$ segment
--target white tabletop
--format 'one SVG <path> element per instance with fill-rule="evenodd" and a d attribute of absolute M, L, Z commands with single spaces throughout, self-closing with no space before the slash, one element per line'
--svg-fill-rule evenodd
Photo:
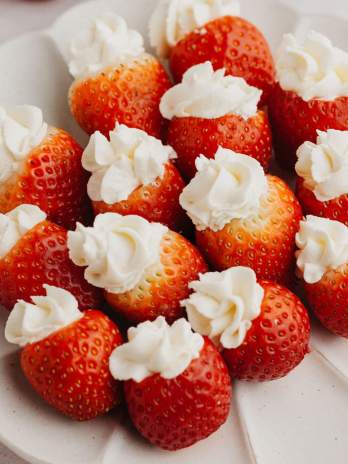
<path fill-rule="evenodd" d="M 37 29 L 42 29 L 48 27 L 58 15 L 66 9 L 83 0 L 0 0 L 0 44 L 4 41 L 30 31 Z M 348 11 L 347 0 L 332 0 L 328 1 L 308 0 L 283 0 L 284 3 L 300 5 L 302 9 L 308 12 L 319 14 L 331 13 L 331 14 L 348 16 Z M 0 464 L 27 464 L 12 453 L 0 444 Z"/>

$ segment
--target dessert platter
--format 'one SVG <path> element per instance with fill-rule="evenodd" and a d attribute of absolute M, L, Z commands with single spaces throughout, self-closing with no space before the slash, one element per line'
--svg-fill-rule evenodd
<path fill-rule="evenodd" d="M 49 28 L 1 45 L 0 118 L 0 441 L 29 463 L 42 464 L 180 463 L 297 464 L 347 463 L 348 349 L 348 74 L 347 20 L 341 18 L 310 16 L 277 1 L 231 0 L 99 0 L 79 4 L 65 13 Z"/>

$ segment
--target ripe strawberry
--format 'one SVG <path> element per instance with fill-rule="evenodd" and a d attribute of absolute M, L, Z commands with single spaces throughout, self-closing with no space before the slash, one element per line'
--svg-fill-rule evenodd
<path fill-rule="evenodd" d="M 264 296 L 259 317 L 252 322 L 252 327 L 248 330 L 242 345 L 235 349 L 224 349 L 223 355 L 230 369 L 232 376 L 241 380 L 260 381 L 274 380 L 285 376 L 300 363 L 309 351 L 310 324 L 308 314 L 300 299 L 287 289 L 277 284 L 261 280 L 260 284 L 264 290 Z"/>
<path fill-rule="evenodd" d="M 0 213 L 6 213 L 24 203 L 37 205 L 48 214 L 49 219 L 67 228 L 73 227 L 77 221 L 86 222 L 90 213 L 90 204 L 87 194 L 86 185 L 88 177 L 81 165 L 82 148 L 78 144 L 68 133 L 59 129 L 51 128 L 46 138 L 35 148 L 29 154 L 20 171 L 14 174 L 6 181 L 0 185 Z"/>
<path fill-rule="evenodd" d="M 77 298 L 81 310 L 100 306 L 102 298 L 98 290 L 84 280 L 83 269 L 73 264 L 69 257 L 67 242 L 67 231 L 63 228 L 48 221 L 43 221 L 27 232 L 6 255 L 0 261 L 0 304 L 11 310 L 18 299 L 30 300 L 31 295 L 40 295 L 44 294 L 43 284 L 48 284 L 60 287 L 69 291 Z"/>
<path fill-rule="evenodd" d="M 179 203 L 179 197 L 185 185 L 185 184 L 179 172 L 172 162 L 166 164 L 164 175 L 162 179 L 158 178 L 154 183 L 142 186 L 133 191 L 126 200 L 110 205 L 102 201 L 92 202 L 94 210 L 96 215 L 101 213 L 114 212 L 123 215 L 139 215 L 151 222 L 158 222 L 168 226 L 171 230 L 186 231 L 189 227 L 189 222 L 185 213 Z"/>
<path fill-rule="evenodd" d="M 119 384 L 111 377 L 108 366 L 109 357 L 114 348 L 122 343 L 122 337 L 116 325 L 105 315 L 98 311 L 88 310 L 81 319 L 57 331 L 40 341 L 25 346 L 21 354 L 21 366 L 25 375 L 32 386 L 41 397 L 54 408 L 75 420 L 82 421 L 92 419 L 99 415 L 106 413 L 120 402 Z"/>
<path fill-rule="evenodd" d="M 122 64 L 117 67 L 108 67 L 95 76 L 77 80 L 72 84 L 69 94 L 70 107 L 73 115 L 84 131 L 91 135 L 98 130 L 106 136 L 113 130 L 117 122 L 132 127 L 141 129 L 151 135 L 160 138 L 164 127 L 164 121 L 159 111 L 159 104 L 162 96 L 171 86 L 168 75 L 158 60 L 150 55 L 146 54 L 126 64 Z"/>
<path fill-rule="evenodd" d="M 348 97 L 342 97 L 331 101 L 315 100 L 305 101 L 294 92 L 284 91 L 277 83 L 269 101 L 269 115 L 273 131 L 275 150 L 277 159 L 280 164 L 287 168 L 293 168 L 297 160 L 296 152 L 300 145 L 307 141 L 315 143 L 317 138 L 317 130 L 326 131 L 329 129 L 348 130 Z"/>
<path fill-rule="evenodd" d="M 178 155 L 178 167 L 186 178 L 190 179 L 196 174 L 195 160 L 202 153 L 209 158 L 213 158 L 219 146 L 249 155 L 259 161 L 266 171 L 268 170 L 272 152 L 272 146 L 271 129 L 266 115 L 263 111 L 259 111 L 256 115 L 245 120 L 240 116 L 232 114 L 216 119 L 206 119 L 193 117 L 179 118 L 175 118 L 170 122 L 168 132 L 168 144 L 172 146 Z"/>
<path fill-rule="evenodd" d="M 207 266 L 199 251 L 184 237 L 169 230 L 164 237 L 161 246 L 160 264 L 149 269 L 142 280 L 134 289 L 122 294 L 106 293 L 106 299 L 112 307 L 129 321 L 136 323 L 147 320 L 153 320 L 162 314 L 169 322 L 178 318 L 184 313 L 180 301 L 188 297 L 190 291 L 188 286 L 191 281 L 196 279 L 200 273 L 207 271 Z"/>
<path fill-rule="evenodd" d="M 217 270 L 221 271 L 234 266 L 244 266 L 252 268 L 257 274 L 258 279 L 280 282 L 287 282 L 291 277 L 291 270 L 294 263 L 295 238 L 302 215 L 300 204 L 291 190 L 280 178 L 268 175 L 268 191 L 267 196 L 261 199 L 260 208 L 257 214 L 243 220 L 239 219 L 234 219 L 221 230 L 217 232 L 208 229 L 196 232 L 197 244 L 204 253 L 209 263 Z"/>
<path fill-rule="evenodd" d="M 297 184 L 296 193 L 303 209 L 304 215 L 310 215 L 322 217 L 342 222 L 348 226 L 348 195 L 346 194 L 334 199 L 327 201 L 321 201 L 316 198 L 313 192 L 305 187 L 303 179 L 297 178 Z"/>
<path fill-rule="evenodd" d="M 239 17 L 226 16 L 212 21 L 190 33 L 176 44 L 171 53 L 170 60 L 170 67 L 176 82 L 180 82 L 184 73 L 194 65 L 207 61 L 211 61 L 215 69 L 225 68 L 228 74 L 244 78 L 251 85 L 264 90 L 260 106 L 267 102 L 275 80 L 275 72 L 273 59 L 268 45 L 262 33 L 253 25 L 244 19 Z"/>
<path fill-rule="evenodd" d="M 220 354 L 213 344 L 209 339 L 205 339 L 199 358 L 193 360 L 185 371 L 173 379 L 166 379 L 157 374 L 153 375 L 138 383 L 132 380 L 125 382 L 125 395 L 130 416 L 135 426 L 141 434 L 156 446 L 173 451 L 187 447 L 207 437 L 217 430 L 227 419 L 230 407 L 231 395 L 231 383 L 227 368 Z"/>

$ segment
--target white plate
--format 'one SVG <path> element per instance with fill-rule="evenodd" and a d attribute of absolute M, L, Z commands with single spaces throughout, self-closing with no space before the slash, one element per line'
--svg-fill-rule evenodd
<path fill-rule="evenodd" d="M 299 367 L 285 379 L 275 382 L 256 385 L 237 382 L 234 387 L 234 403 L 229 422 L 214 435 L 207 440 L 189 449 L 174 453 L 162 452 L 144 442 L 131 428 L 121 411 L 85 424 L 71 422 L 44 405 L 27 385 L 18 366 L 18 353 L 0 337 L 0 440 L 24 459 L 36 464 L 114 464 L 118 462 L 130 464 L 209 464 L 216 462 L 223 464 L 346 464 L 348 445 L 348 341 L 333 336 L 315 325 L 313 329 L 312 352 Z M 111 5 L 120 14 L 125 16 L 130 25 L 146 33 L 148 16 L 156 0 L 105 0 L 80 5 L 63 15 L 50 30 L 27 35 L 0 47 L 0 102 L 5 103 L 31 103 L 42 107 L 49 122 L 71 131 L 83 144 L 86 140 L 70 116 L 66 96 L 71 81 L 64 62 L 55 44 L 59 41 L 59 49 L 64 55 L 68 38 L 86 19 Z M 273 47 L 278 43 L 283 32 L 293 31 L 300 34 L 312 27 L 330 36 L 337 45 L 347 48 L 347 33 L 348 21 L 339 18 L 316 16 L 303 16 L 289 7 L 282 6 L 274 0 L 242 0 L 243 15 L 261 27 Z M 8 315 L 0 309 L 0 332 Z"/>

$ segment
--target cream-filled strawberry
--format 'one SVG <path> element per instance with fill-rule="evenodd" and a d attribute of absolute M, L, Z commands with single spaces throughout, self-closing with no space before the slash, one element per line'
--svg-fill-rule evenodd
<path fill-rule="evenodd" d="M 87 174 L 81 166 L 82 149 L 74 139 L 65 131 L 50 126 L 44 121 L 42 111 L 37 107 L 26 105 L 5 108 L 0 106 L 0 213 L 6 213 L 24 203 L 35 204 L 48 214 L 49 219 L 68 228 L 74 226 L 77 220 L 85 222 L 90 214 L 90 207 L 86 190 Z"/>
<path fill-rule="evenodd" d="M 285 376 L 301 362 L 308 351 L 309 336 L 310 330 L 308 313 L 299 299 L 287 289 L 277 284 L 265 281 L 258 281 L 254 271 L 247 267 L 233 267 L 221 272 L 201 274 L 199 280 L 191 283 L 190 288 L 194 291 L 188 299 L 182 302 L 186 310 L 190 324 L 195 331 L 210 338 L 220 349 L 231 370 L 232 377 L 252 381 L 274 380 Z"/>
<path fill-rule="evenodd" d="M 82 157 L 83 167 L 92 174 L 88 184 L 88 194 L 92 201 L 95 213 L 115 212 L 124 215 L 139 215 L 150 221 L 161 223 L 175 230 L 181 230 L 187 221 L 187 217 L 179 204 L 179 196 L 185 185 L 179 172 L 171 161 L 177 156 L 170 146 L 163 145 L 161 141 L 149 135 L 140 129 L 130 128 L 124 125 L 118 125 L 109 135 L 110 141 L 99 132 L 94 133 Z"/>
<path fill-rule="evenodd" d="M 29 300 L 32 294 L 41 295 L 44 291 L 43 284 L 49 284 L 61 287 L 71 292 L 77 299 L 81 310 L 97 307 L 101 306 L 102 298 L 99 290 L 91 285 L 84 279 L 83 270 L 70 261 L 67 245 L 67 231 L 62 227 L 51 222 L 46 219 L 46 214 L 36 206 L 23 204 L 6 214 L 0 214 L 0 304 L 10 310 L 18 299 Z"/>
<path fill-rule="evenodd" d="M 170 58 L 170 67 L 176 82 L 180 82 L 186 71 L 193 66 L 207 61 L 211 61 L 215 69 L 225 68 L 227 74 L 242 77 L 251 85 L 263 90 L 262 105 L 267 101 L 274 82 L 275 73 L 273 59 L 268 45 L 263 35 L 255 26 L 239 16 L 240 11 L 239 4 L 236 0 L 160 0 L 150 20 L 150 38 L 151 44 L 163 58 Z"/>
<path fill-rule="evenodd" d="M 286 167 L 293 167 L 297 160 L 296 151 L 305 142 L 315 142 L 317 137 L 317 130 L 325 131 L 329 129 L 348 130 L 348 53 L 335 47 L 328 38 L 314 31 L 309 31 L 303 41 L 298 40 L 291 34 L 285 35 L 279 49 L 276 62 L 278 83 L 275 87 L 269 102 L 269 113 L 273 129 L 276 153 L 278 161 Z"/>
<path fill-rule="evenodd" d="M 93 227 L 85 227 L 79 224 L 74 232 L 68 232 L 68 244 L 72 261 L 79 266 L 85 267 L 85 278 L 91 285 L 104 289 L 107 300 L 114 309 L 128 320 L 137 322 L 155 318 L 161 314 L 169 320 L 173 320 L 181 316 L 182 310 L 179 302 L 190 294 L 188 286 L 191 281 L 197 278 L 198 274 L 205 271 L 207 267 L 201 254 L 188 240 L 159 223 L 151 223 L 139 216 L 131 215 L 123 216 L 113 212 L 97 215 Z"/>
<path fill-rule="evenodd" d="M 20 360 L 23 373 L 34 389 L 47 403 L 66 416 L 79 421 L 89 420 L 106 413 L 117 405 L 121 399 L 119 384 L 110 374 L 108 363 L 112 351 L 123 342 L 118 328 L 106 315 L 94 309 L 81 312 L 77 301 L 72 294 L 58 287 L 45 285 L 46 296 L 32 296 L 30 301 L 19 300 L 13 309 L 6 324 L 5 335 L 7 341 L 21 347 Z"/>
<path fill-rule="evenodd" d="M 302 206 L 304 213 L 317 216 L 324 217 L 342 222 L 348 225 L 348 131 L 339 131 L 330 129 L 326 132 L 318 131 L 317 143 L 307 142 L 300 146 L 297 152 L 298 159 L 295 168 L 298 176 L 297 183 L 297 195 Z"/>
<path fill-rule="evenodd" d="M 170 86 L 169 78 L 161 63 L 153 56 L 145 53 L 143 38 L 138 32 L 129 28 L 124 19 L 111 12 L 92 19 L 88 25 L 71 43 L 69 69 L 75 80 L 70 89 L 69 96 L 70 107 L 73 115 L 81 127 L 89 134 L 99 131 L 106 136 L 113 130 L 117 122 L 141 129 L 154 136 L 160 138 L 163 127 L 163 120 L 158 109 L 161 96 Z"/>
<path fill-rule="evenodd" d="M 184 319 L 177 320 L 171 327 L 163 317 L 159 317 L 153 322 L 144 322 L 128 330 L 128 343 L 116 348 L 110 358 L 110 369 L 114 379 L 125 381 L 124 389 L 129 413 L 134 425 L 145 438 L 158 447 L 173 451 L 190 446 L 214 433 L 227 419 L 231 402 L 231 382 L 227 368 L 220 353 L 209 339 L 193 332 L 189 323 Z"/>
<path fill-rule="evenodd" d="M 324 326 L 334 333 L 348 339 L 348 227 L 340 222 L 329 219 L 312 216 L 307 216 L 305 220 L 301 222 L 301 226 L 296 238 L 296 242 L 299 249 L 297 253 L 297 265 L 299 272 L 303 277 L 306 295 L 310 307 Z"/>
<path fill-rule="evenodd" d="M 253 268 L 259 279 L 283 282 L 289 280 L 295 249 L 295 235 L 298 230 L 302 212 L 297 199 L 289 187 L 278 177 L 266 175 L 258 161 L 248 156 L 219 147 L 214 159 L 208 159 L 202 155 L 197 159 L 196 164 L 198 172 L 180 196 L 180 203 L 196 226 L 197 243 L 214 269 L 222 271 L 233 266 L 247 266 Z"/>
<path fill-rule="evenodd" d="M 219 146 L 245 153 L 258 160 L 267 171 L 269 166 L 272 149 L 271 130 L 266 113 L 257 109 L 261 93 L 258 89 L 247 84 L 244 79 L 225 75 L 225 69 L 215 71 L 209 61 L 190 68 L 185 74 L 182 83 L 178 84 L 167 91 L 162 98 L 160 108 L 162 115 L 169 120 L 168 137 L 168 143 L 174 148 L 178 155 L 178 165 L 180 169 L 187 178 L 192 178 L 196 171 L 195 160 L 202 152 L 209 157 L 214 157 Z"/>

